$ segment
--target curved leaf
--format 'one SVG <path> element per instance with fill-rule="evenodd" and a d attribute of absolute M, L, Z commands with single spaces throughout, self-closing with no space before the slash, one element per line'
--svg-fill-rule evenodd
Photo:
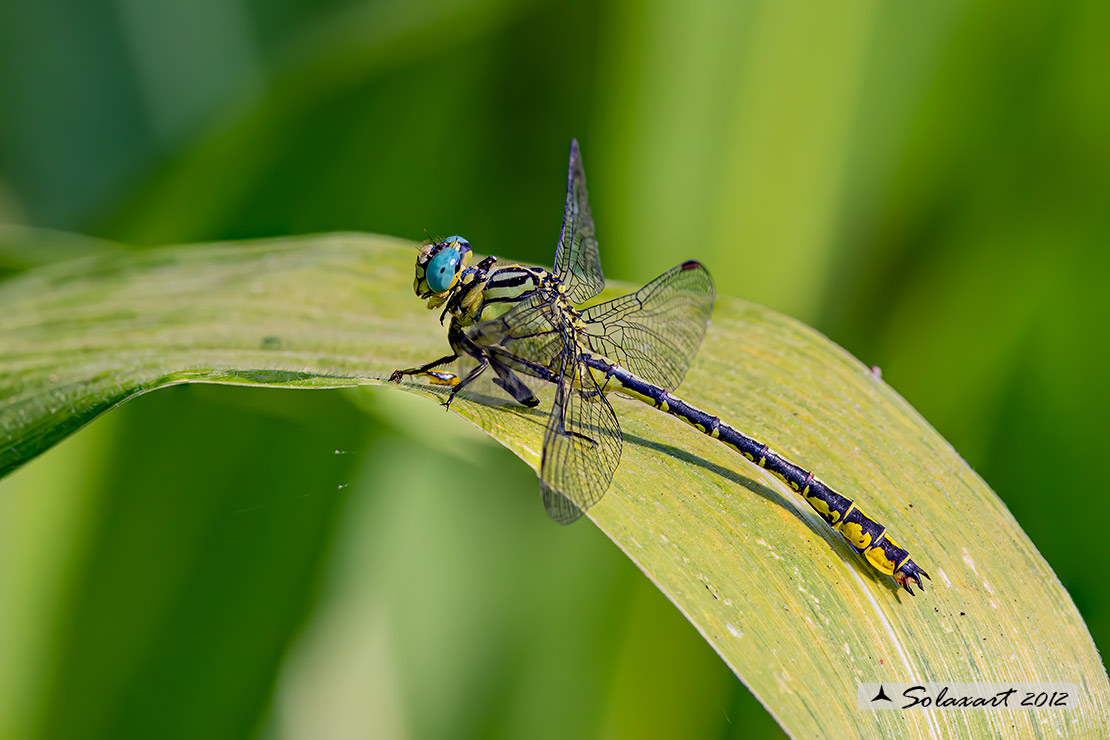
<path fill-rule="evenodd" d="M 679 393 L 820 475 L 882 522 L 934 577 L 926 594 L 911 599 L 857 558 L 790 490 L 728 449 L 678 421 L 628 399 L 614 399 L 626 440 L 624 456 L 608 495 L 588 514 L 682 611 L 788 731 L 796 736 L 859 737 L 1101 737 L 1110 719 L 1110 686 L 1091 639 L 1067 593 L 996 495 L 910 407 L 872 372 L 817 333 L 788 318 L 736 299 L 720 298 L 702 350 Z M 383 383 L 390 372 L 443 354 L 444 330 L 411 294 L 413 251 L 393 239 L 351 235 L 109 253 L 31 269 L 0 284 L 0 473 L 12 470 L 97 415 L 140 393 L 183 381 L 313 388 Z M 857 684 L 874 681 L 1055 681 L 1078 686 L 1078 709 L 885 712 L 856 709 Z M 545 413 L 512 405 L 490 389 L 489 395 L 461 396 L 451 408 L 489 433 L 536 468 Z M 440 399 L 443 390 L 412 382 L 405 389 Z M 610 286 L 607 296 L 629 288 Z"/>

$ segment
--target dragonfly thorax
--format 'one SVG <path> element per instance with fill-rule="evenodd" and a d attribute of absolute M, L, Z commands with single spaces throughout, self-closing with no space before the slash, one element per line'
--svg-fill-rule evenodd
<path fill-rule="evenodd" d="M 496 269 L 487 276 L 482 289 L 480 301 L 476 301 L 467 315 L 459 318 L 475 321 L 485 321 L 498 318 L 523 302 L 531 300 L 537 293 L 549 294 L 553 291 L 550 287 L 552 278 L 548 272 L 540 268 L 517 265 L 509 265 Z"/>

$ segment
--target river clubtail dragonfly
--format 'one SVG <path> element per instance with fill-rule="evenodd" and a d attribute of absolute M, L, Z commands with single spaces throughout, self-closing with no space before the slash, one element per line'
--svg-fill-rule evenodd
<path fill-rule="evenodd" d="M 399 383 L 406 376 L 421 376 L 436 384 L 452 386 L 444 405 L 487 370 L 494 370 L 494 383 L 521 404 L 532 408 L 540 403 L 521 375 L 555 385 L 554 403 L 545 428 L 540 471 L 542 496 L 549 516 L 564 525 L 573 522 L 605 494 L 621 457 L 622 437 L 618 419 L 605 394 L 618 391 L 675 416 L 730 447 L 751 462 L 771 472 L 802 497 L 859 554 L 911 594 L 910 581 L 923 589 L 921 576 L 929 577 L 887 533 L 885 527 L 863 513 L 853 501 L 829 488 L 815 476 L 715 417 L 670 394 L 683 379 L 705 334 L 714 301 L 714 286 L 708 271 L 697 261 L 688 261 L 670 269 L 634 293 L 582 309 L 575 308 L 602 292 L 604 281 L 577 141 L 571 147 L 565 214 L 553 271 L 516 264 L 500 266 L 492 255 L 469 267 L 472 246 L 459 235 L 424 245 L 417 258 L 413 291 L 432 309 L 442 308 L 440 321 L 451 315 L 447 338 L 452 352 L 423 366 L 395 371 L 389 380 Z M 463 378 L 441 368 L 465 355 L 478 362 Z"/>

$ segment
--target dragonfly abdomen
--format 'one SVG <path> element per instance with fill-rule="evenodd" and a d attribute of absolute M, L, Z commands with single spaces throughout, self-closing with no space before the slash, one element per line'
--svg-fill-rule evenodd
<path fill-rule="evenodd" d="M 831 528 L 838 532 L 857 553 L 862 555 L 877 570 L 892 577 L 912 594 L 906 582 L 913 579 L 923 589 L 920 575 L 929 576 L 910 559 L 909 553 L 888 536 L 885 527 L 865 514 L 854 501 L 838 493 L 816 478 L 813 474 L 770 450 L 767 446 L 739 432 L 713 415 L 695 407 L 661 388 L 645 381 L 619 366 L 585 354 L 581 359 L 586 365 L 619 382 L 622 391 L 684 421 L 705 434 L 724 443 L 750 461 L 772 473 L 794 491 L 800 494 Z"/>

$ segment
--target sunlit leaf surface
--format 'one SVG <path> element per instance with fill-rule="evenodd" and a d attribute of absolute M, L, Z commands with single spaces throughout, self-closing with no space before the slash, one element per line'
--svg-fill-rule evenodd
<path fill-rule="evenodd" d="M 675 419 L 626 399 L 615 400 L 627 444 L 612 488 L 589 517 L 653 579 L 789 732 L 798 737 L 1102 737 L 1110 718 L 1107 678 L 1088 633 L 1067 593 L 1000 501 L 937 433 L 874 373 L 814 331 L 790 319 L 737 299 L 720 298 L 703 348 L 679 393 L 820 475 L 886 526 L 933 577 L 927 592 L 912 599 L 862 563 L 786 486 Z M 98 415 L 137 394 L 184 381 L 310 388 L 381 384 L 391 371 L 441 355 L 445 332 L 411 293 L 412 248 L 381 236 L 332 235 L 260 242 L 175 247 L 142 252 L 114 250 L 31 269 L 0 284 L 0 472 L 9 472 Z M 1072 710 L 872 712 L 855 708 L 858 682 L 884 681 L 1065 681 L 1079 687 L 1080 706 Z M 537 467 L 546 406 L 533 411 L 514 406 L 487 387 L 451 407 Z M 414 382 L 402 387 L 437 399 L 443 392 Z"/>

